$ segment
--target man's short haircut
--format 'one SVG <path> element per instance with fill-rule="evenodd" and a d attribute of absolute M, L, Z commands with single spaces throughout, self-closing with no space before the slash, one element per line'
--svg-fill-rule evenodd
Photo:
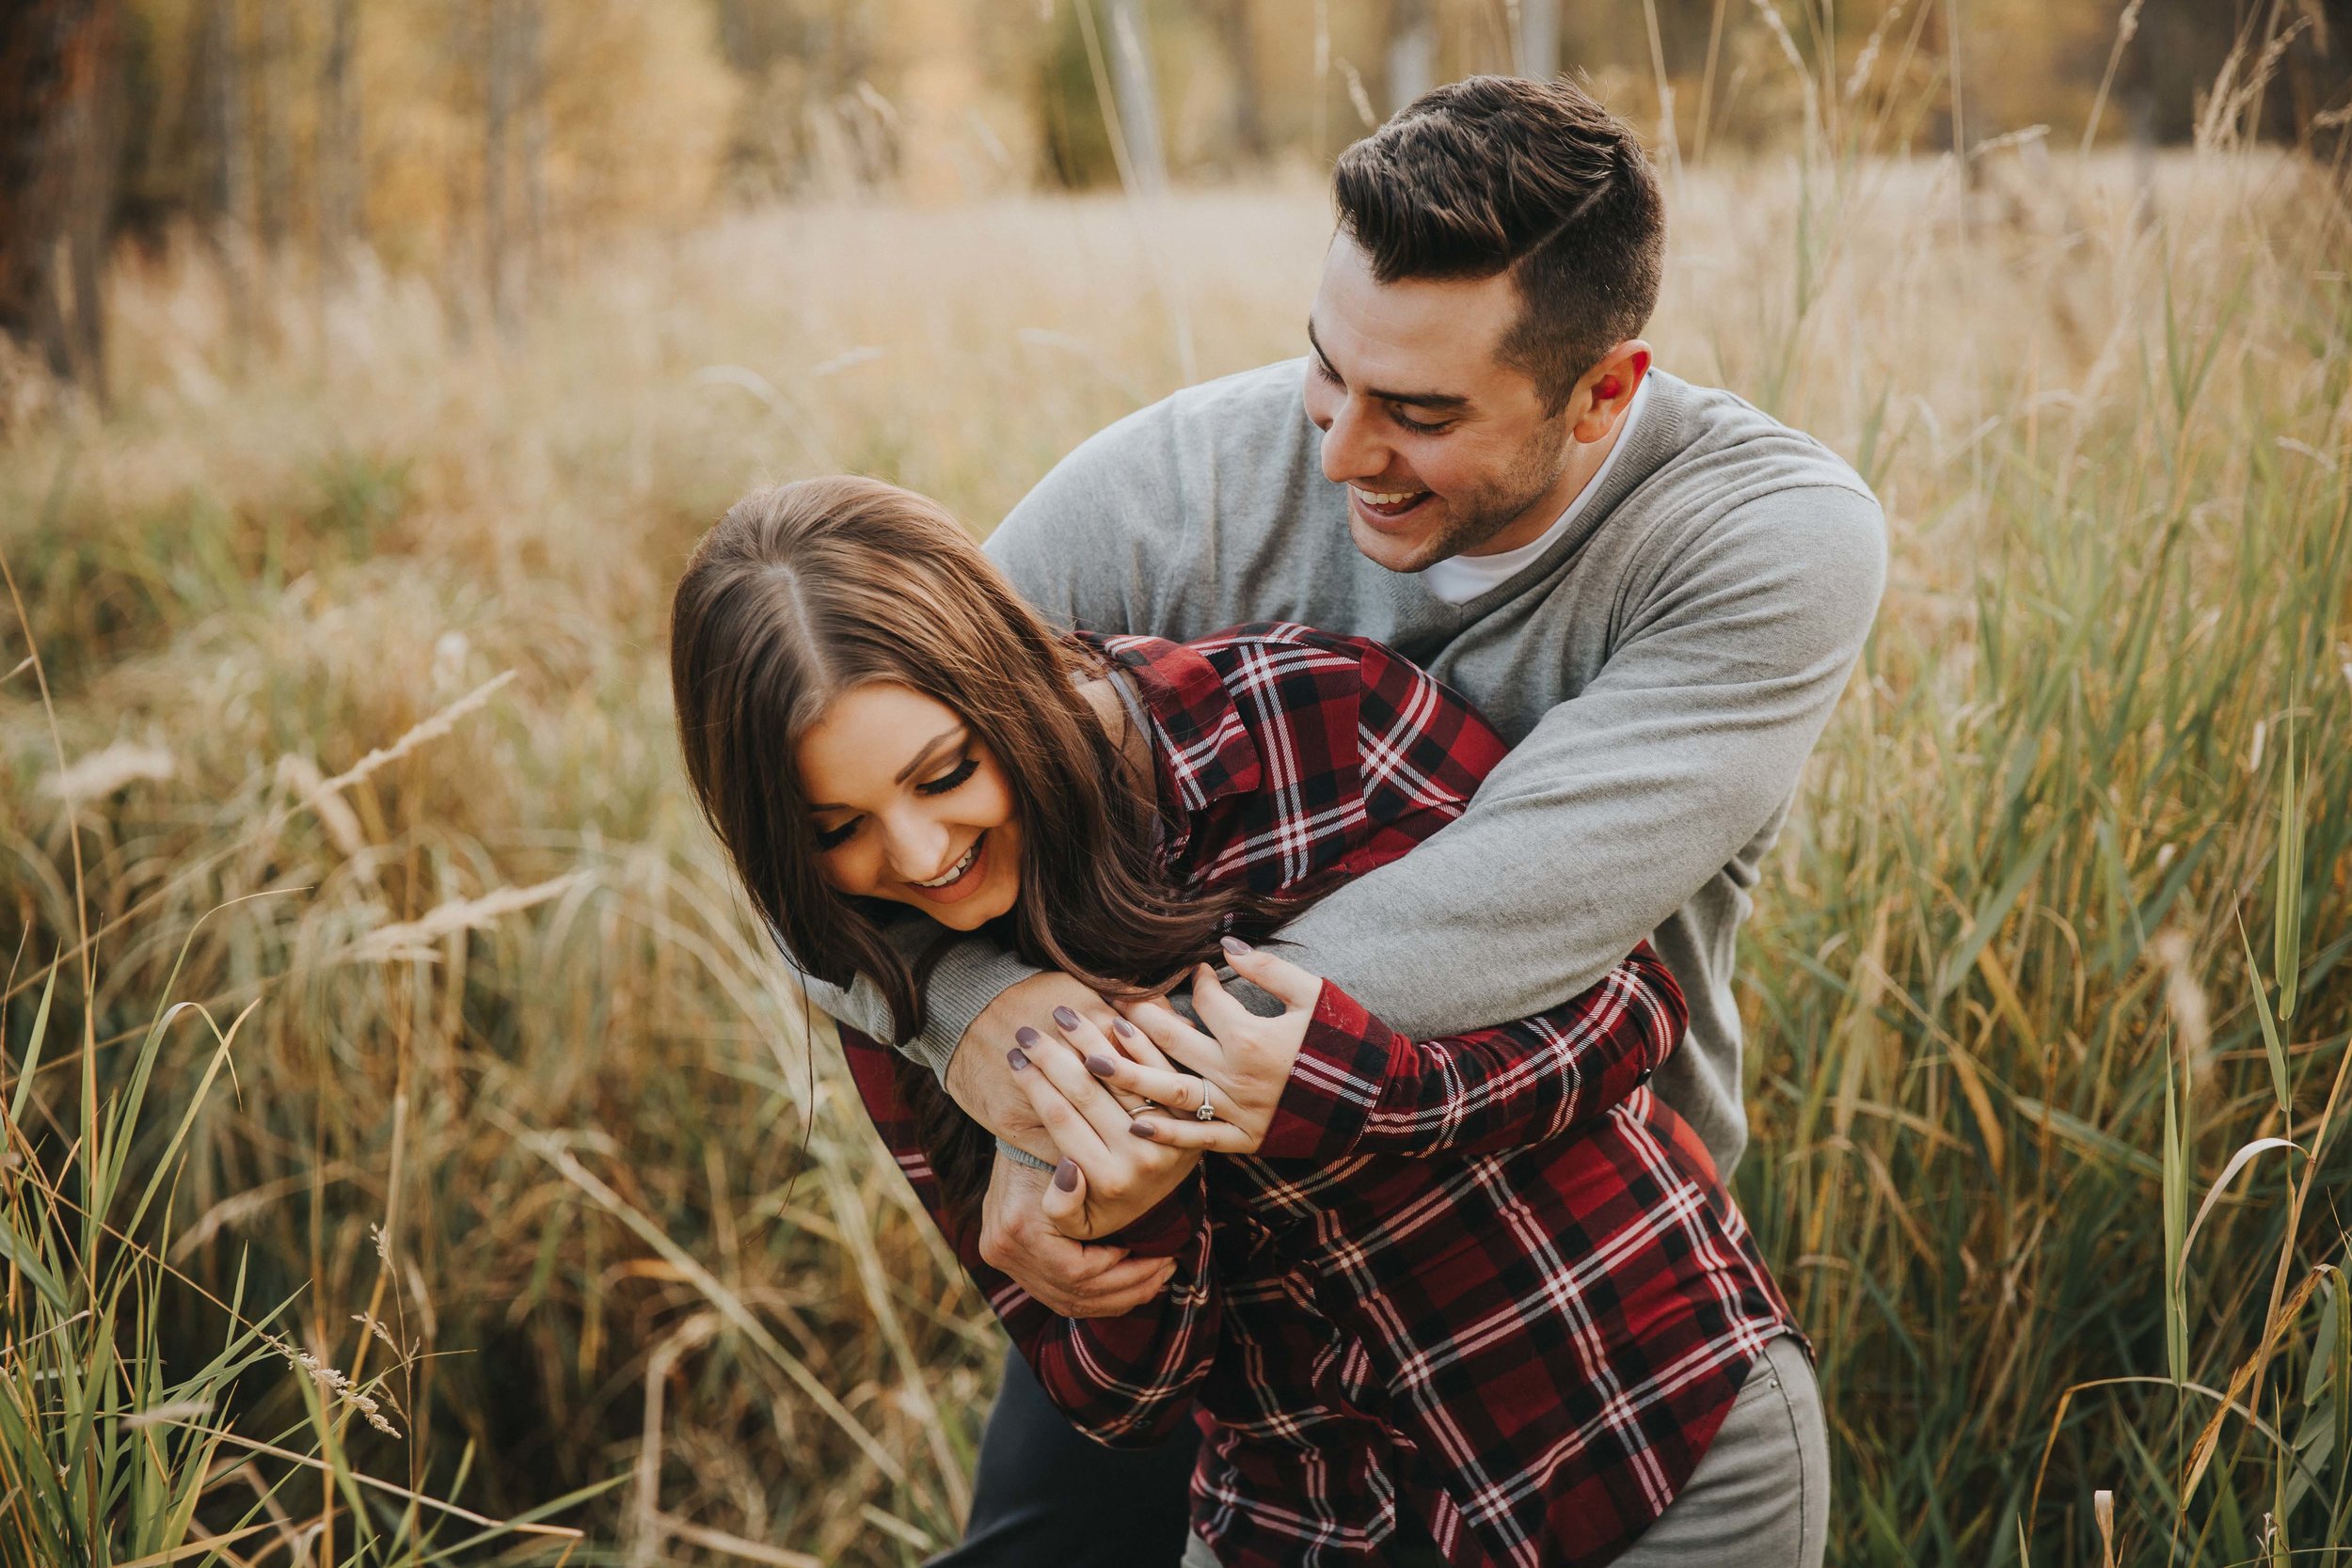
<path fill-rule="evenodd" d="M 1578 381 L 1614 345 L 1641 333 L 1655 308 L 1661 280 L 1665 223 L 1662 197 L 1653 168 L 1630 129 L 1571 83 L 1479 75 L 1424 93 L 1341 156 L 1334 178 L 1341 228 L 1367 253 L 1376 280 L 1478 278 L 1510 271 L 1522 304 L 1518 318 L 1503 336 L 1501 357 L 1532 376 L 1551 415 L 1564 409 Z"/>

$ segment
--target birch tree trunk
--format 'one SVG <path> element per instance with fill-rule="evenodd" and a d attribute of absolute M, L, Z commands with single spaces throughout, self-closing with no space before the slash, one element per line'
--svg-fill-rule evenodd
<path fill-rule="evenodd" d="M 1132 173 L 1140 194 L 1155 194 L 1165 189 L 1167 175 L 1155 82 L 1140 0 L 1105 0 L 1109 65 L 1121 132 Z"/>
<path fill-rule="evenodd" d="M 1437 86 L 1438 33 L 1432 0 L 1393 0 L 1385 62 L 1386 110 L 1392 115 Z"/>
<path fill-rule="evenodd" d="M 1233 78 L 1232 141 L 1238 156 L 1249 162 L 1263 162 L 1268 151 L 1264 122 L 1261 83 L 1250 0 L 1225 0 L 1217 16 Z"/>
<path fill-rule="evenodd" d="M 1518 0 L 1518 30 L 1515 44 L 1515 70 L 1519 76 L 1549 81 L 1558 72 L 1561 37 L 1558 0 Z"/>

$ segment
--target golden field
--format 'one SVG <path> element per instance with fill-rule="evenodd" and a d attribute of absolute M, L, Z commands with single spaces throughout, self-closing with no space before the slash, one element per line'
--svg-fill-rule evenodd
<path fill-rule="evenodd" d="M 243 337 L 201 249 L 125 264 L 113 280 L 116 405 L 50 410 L 0 446 L 0 545 L 15 584 L 0 687 L 0 945 L 8 951 L 9 1348 L 0 1370 L 0 1561 L 207 1561 L 266 1564 L 476 1560 L 908 1564 L 955 1535 L 1000 1338 L 906 1196 L 691 812 L 671 736 L 662 630 L 670 583 L 697 532 L 752 484 L 853 468 L 936 494 L 980 532 L 1088 432 L 1183 383 L 1295 354 L 1329 222 L 1320 189 L 1303 183 L 1169 196 L 764 208 L 607 248 L 544 291 L 508 348 L 422 277 L 370 272 L 331 295 L 289 274 Z M 1734 388 L 1847 454 L 1887 503 L 1895 567 L 1875 642 L 1821 749 L 1747 936 L 1754 1142 L 1737 1188 L 1820 1351 L 1838 1469 L 1833 1562 L 2237 1562 L 2352 1541 L 2352 1307 L 2339 1215 L 2352 990 L 2352 287 L 2340 196 L 2302 161 L 2260 153 L 2053 156 L 2031 141 L 1943 161 L 1779 160 L 1668 168 L 1672 277 L 1653 336 L 1665 369 Z M 558 1502 L 559 1534 L 498 1534 L 440 1506 L 509 1521 Z M 247 1331 L 260 1323 L 350 1382 L 316 1376 Z"/>

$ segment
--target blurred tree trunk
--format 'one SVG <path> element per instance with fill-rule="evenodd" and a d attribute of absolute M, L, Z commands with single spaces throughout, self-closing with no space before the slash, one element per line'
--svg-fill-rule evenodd
<path fill-rule="evenodd" d="M 289 108 L 284 89 L 294 55 L 287 0 L 265 0 L 259 8 L 259 35 L 249 84 L 258 166 L 256 207 L 259 238 L 264 254 L 275 255 L 288 238 L 293 194 L 292 148 Z"/>
<path fill-rule="evenodd" d="M 1139 0 L 1105 0 L 1109 64 L 1121 134 L 1132 176 L 1140 193 L 1154 193 L 1166 188 L 1166 170 L 1155 81 L 1149 52 L 1148 36 Z"/>
<path fill-rule="evenodd" d="M 252 179 L 242 42 L 237 29 L 235 0 L 202 0 L 197 25 L 196 83 L 209 176 L 203 202 L 209 235 L 221 265 L 228 297 L 231 353 L 241 356 L 253 330 L 250 279 Z"/>
<path fill-rule="evenodd" d="M 358 84 L 354 63 L 358 43 L 359 0 L 326 0 L 327 32 L 320 69 L 316 161 L 319 244 L 323 275 L 339 279 L 348 277 L 354 248 L 365 242 L 365 193 Z"/>
<path fill-rule="evenodd" d="M 1437 86 L 1438 50 L 1438 27 L 1432 0 L 1391 0 L 1385 62 L 1386 109 L 1391 115 Z"/>
<path fill-rule="evenodd" d="M 1263 162 L 1268 150 L 1262 96 L 1262 86 L 1253 24 L 1251 0 L 1223 0 L 1216 14 L 1233 77 L 1234 90 L 1232 134 L 1238 156 L 1250 162 Z"/>
<path fill-rule="evenodd" d="M 492 321 L 501 340 L 511 342 L 519 335 L 530 263 L 539 243 L 545 201 L 540 164 L 546 140 L 540 76 L 541 20 L 537 0 L 491 0 L 487 19 L 484 257 Z"/>
<path fill-rule="evenodd" d="M 506 175 L 508 165 L 508 131 L 515 84 L 511 56 L 512 0 L 490 0 L 485 15 L 486 39 L 483 203 L 483 256 L 485 292 L 495 327 L 502 338 L 511 333 L 508 277 Z"/>
<path fill-rule="evenodd" d="M 523 234 L 522 260 L 526 290 L 536 290 L 544 274 L 548 222 L 546 171 L 548 127 L 545 100 L 544 18 L 541 0 L 519 0 L 517 41 L 521 127 L 521 169 Z"/>
<path fill-rule="evenodd" d="M 54 372 L 103 396 L 103 259 L 110 227 L 115 183 L 116 73 L 119 63 L 119 18 L 114 0 L 17 0 L 0 8 L 0 334 L 31 349 Z"/>
<path fill-rule="evenodd" d="M 1518 29 L 1515 43 L 1515 73 L 1539 80 L 1549 80 L 1559 70 L 1561 31 L 1558 0 L 1518 0 Z"/>

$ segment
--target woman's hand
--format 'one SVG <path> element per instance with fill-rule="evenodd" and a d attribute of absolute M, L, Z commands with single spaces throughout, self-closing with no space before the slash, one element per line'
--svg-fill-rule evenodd
<path fill-rule="evenodd" d="M 1137 1114 L 1134 1129 L 1155 1143 L 1191 1150 L 1250 1154 L 1258 1150 L 1279 1107 L 1320 995 L 1323 981 L 1297 966 L 1228 937 L 1224 944 L 1235 973 L 1284 1004 L 1285 1012 L 1271 1018 L 1256 1016 L 1227 993 L 1205 964 L 1193 976 L 1193 1006 L 1210 1033 L 1195 1029 L 1159 1001 L 1119 1005 L 1127 1031 L 1115 1024 L 1124 1054 L 1089 1057 L 1088 1069 L 1122 1093 L 1143 1096 L 1164 1109 Z M 1205 1095 L 1215 1119 L 1197 1118 Z M 1180 1072 L 1169 1058 L 1193 1071 Z"/>
<path fill-rule="evenodd" d="M 1058 1039 L 1033 1028 L 1022 1028 L 1008 1061 L 1045 1132 L 1064 1157 L 1039 1201 L 1045 1218 L 1065 1235 L 1081 1240 L 1111 1234 L 1138 1219 L 1176 1189 L 1198 1164 L 1199 1154 L 1171 1141 L 1136 1133 L 1136 1118 L 1087 1063 L 1108 1060 L 1119 1053 L 1100 1028 L 1070 1008 L 1057 1006 L 1052 1014 Z"/>

